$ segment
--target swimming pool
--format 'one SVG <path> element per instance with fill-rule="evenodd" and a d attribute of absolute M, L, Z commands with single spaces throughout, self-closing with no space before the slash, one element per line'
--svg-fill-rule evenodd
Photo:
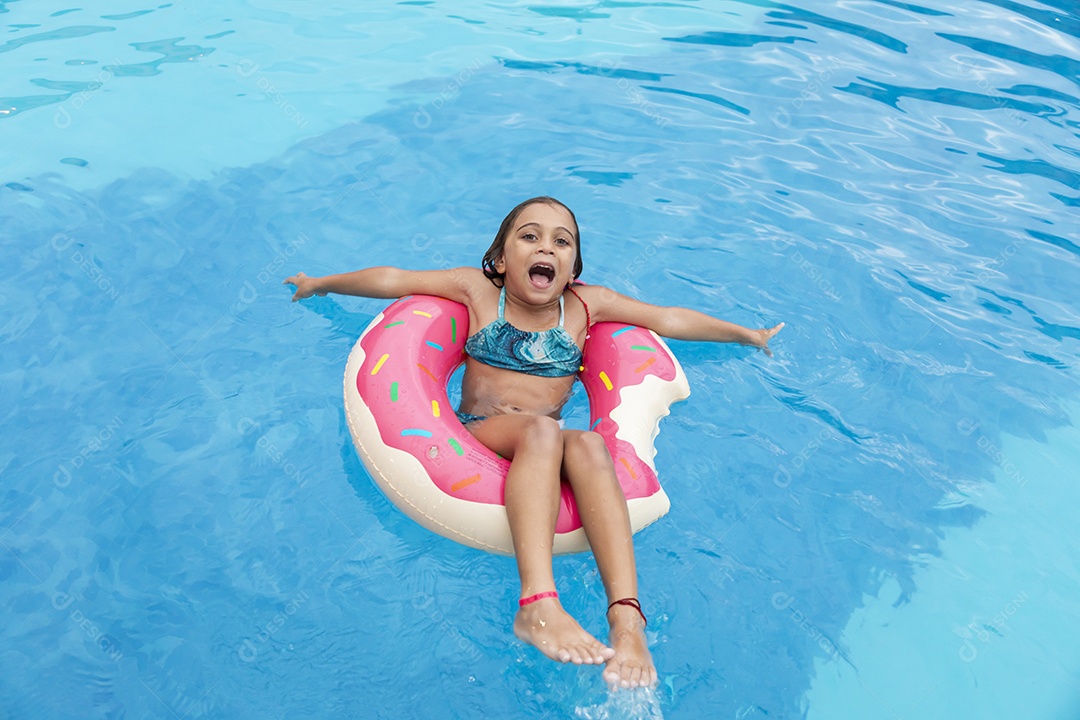
<path fill-rule="evenodd" d="M 1078 18 L 1073 4 L 1051 1 L 792 3 L 753 1 L 693 3 L 405 3 L 367 7 L 270 2 L 75 8 L 56 2 L 0 2 L 6 34 L 0 45 L 0 237 L 13 268 L 5 296 L 0 591 L 4 606 L 0 693 L 8 717 L 540 717 L 1075 718 L 1080 712 L 1078 613 L 1077 364 L 1080 333 Z M 512 641 L 509 628 L 517 592 L 512 561 L 461 548 L 414 526 L 381 497 L 354 455 L 340 403 L 344 357 L 381 302 L 328 297 L 290 306 L 281 277 L 390 263 L 416 268 L 477 263 L 504 213 L 520 200 L 543 192 L 563 199 L 580 218 L 586 279 L 658 303 L 688 305 L 749 326 L 787 321 L 771 360 L 741 348 L 673 342 L 694 392 L 662 425 L 657 462 L 673 511 L 636 537 L 642 593 L 661 682 L 653 699 L 609 700 L 595 670 L 557 667 Z M 603 592 L 588 555 L 561 559 L 555 569 L 566 605 L 599 634 Z M 569 422 L 584 423 L 583 399 L 575 398 Z"/>

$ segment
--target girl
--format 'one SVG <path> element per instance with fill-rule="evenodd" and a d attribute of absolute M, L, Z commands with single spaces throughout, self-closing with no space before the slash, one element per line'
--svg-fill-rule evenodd
<path fill-rule="evenodd" d="M 754 331 L 689 309 L 646 304 L 595 285 L 574 285 L 583 268 L 577 219 L 565 205 L 550 197 L 537 197 L 521 203 L 508 214 L 483 259 L 482 267 L 434 271 L 408 271 L 384 266 L 318 278 L 298 274 L 283 281 L 296 287 L 294 301 L 330 292 L 386 299 L 415 294 L 438 295 L 467 306 L 470 326 L 459 419 L 482 444 L 511 461 L 505 487 L 505 501 L 521 583 L 519 607 L 514 623 L 514 633 L 555 661 L 606 665 L 603 676 L 609 684 L 626 688 L 652 685 L 658 680 L 643 631 L 647 622 L 638 599 L 636 568 L 627 506 L 602 437 L 592 432 L 563 429 L 558 421 L 581 364 L 583 345 L 592 323 L 612 321 L 647 327 L 668 338 L 741 343 L 769 351 L 767 343 L 784 325 Z M 609 602 L 610 648 L 597 640 L 564 611 L 558 599 L 552 569 L 552 550 L 561 478 L 570 482 Z"/>

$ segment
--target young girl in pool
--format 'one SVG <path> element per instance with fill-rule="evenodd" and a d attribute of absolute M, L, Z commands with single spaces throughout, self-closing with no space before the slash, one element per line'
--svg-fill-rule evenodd
<path fill-rule="evenodd" d="M 466 305 L 472 333 L 465 344 L 466 360 L 459 419 L 482 444 L 511 461 L 505 487 L 505 501 L 521 583 L 519 609 L 514 621 L 514 633 L 555 661 L 606 665 L 603 676 L 610 685 L 627 688 L 652 685 L 658 680 L 644 633 L 646 618 L 638 600 L 637 575 L 627 505 L 603 439 L 595 433 L 561 428 L 559 417 L 581 365 L 583 345 L 592 323 L 611 321 L 647 327 L 668 338 L 740 343 L 768 350 L 768 342 L 784 325 L 754 331 L 689 309 L 649 305 L 596 285 L 574 285 L 583 268 L 578 227 L 574 213 L 554 198 L 540 197 L 522 202 L 506 216 L 480 268 L 414 272 L 385 266 L 317 278 L 300 273 L 283 281 L 296 287 L 294 301 L 330 292 L 377 298 L 395 298 L 416 294 L 437 295 Z M 607 594 L 610 648 L 588 633 L 561 607 L 556 590 L 552 566 L 552 547 L 559 504 L 561 478 L 570 483 Z"/>

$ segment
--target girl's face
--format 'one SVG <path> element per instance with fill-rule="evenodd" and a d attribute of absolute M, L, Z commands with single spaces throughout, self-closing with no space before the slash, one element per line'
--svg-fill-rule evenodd
<path fill-rule="evenodd" d="M 543 203 L 534 203 L 523 210 L 511 227 L 501 255 L 495 262 L 496 270 L 506 275 L 505 282 L 516 293 L 539 302 L 549 301 L 553 297 L 558 297 L 573 278 L 573 269 L 578 252 L 577 229 L 572 217 L 564 208 Z"/>

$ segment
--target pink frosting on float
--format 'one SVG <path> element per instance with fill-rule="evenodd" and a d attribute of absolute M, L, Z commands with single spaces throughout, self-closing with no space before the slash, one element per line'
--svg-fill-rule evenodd
<path fill-rule="evenodd" d="M 359 342 L 366 355 L 355 380 L 359 395 L 373 413 L 383 444 L 408 453 L 420 461 L 434 484 L 444 493 L 463 500 L 487 504 L 503 504 L 505 477 L 510 464 L 477 441 L 457 419 L 447 396 L 448 379 L 464 361 L 464 346 L 469 329 L 467 308 L 459 303 L 433 296 L 412 296 L 396 301 L 385 310 L 380 326 L 369 331 Z M 630 444 L 615 437 L 619 427 L 610 414 L 619 404 L 621 388 L 639 384 L 651 374 L 670 381 L 676 377 L 676 363 L 666 350 L 658 345 L 650 330 L 618 323 L 598 323 L 592 327 L 584 349 L 584 369 L 579 375 L 590 400 L 590 429 L 602 435 L 612 456 L 617 477 L 627 499 L 650 497 L 661 489 L 655 473 Z M 582 527 L 570 485 L 563 482 L 556 533 L 567 533 Z"/>

